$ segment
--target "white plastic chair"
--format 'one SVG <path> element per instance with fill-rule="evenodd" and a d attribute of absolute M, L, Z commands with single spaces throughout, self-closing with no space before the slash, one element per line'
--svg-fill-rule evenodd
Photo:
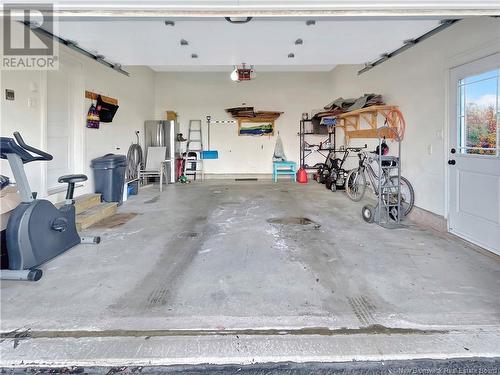
<path fill-rule="evenodd" d="M 166 147 L 148 147 L 147 152 L 145 169 L 139 171 L 139 179 L 142 185 L 144 184 L 144 177 L 159 177 L 160 181 L 160 192 L 162 191 L 163 183 L 163 178 L 165 174 L 165 165 Z"/>

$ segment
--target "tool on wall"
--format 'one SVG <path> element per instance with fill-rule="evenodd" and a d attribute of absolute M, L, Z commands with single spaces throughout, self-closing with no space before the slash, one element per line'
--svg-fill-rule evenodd
<path fill-rule="evenodd" d="M 208 139 L 207 137 L 208 143 L 208 150 L 202 152 L 202 158 L 205 159 L 218 159 L 218 151 L 213 150 L 209 150 L 211 149 L 210 145 L 211 123 L 211 116 L 207 115 L 209 116 L 206 116 L 207 122 L 207 129 Z"/>

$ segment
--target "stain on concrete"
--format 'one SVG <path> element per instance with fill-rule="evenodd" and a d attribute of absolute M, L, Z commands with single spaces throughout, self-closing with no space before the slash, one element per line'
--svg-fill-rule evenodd
<path fill-rule="evenodd" d="M 280 218 L 270 218 L 266 221 L 271 224 L 292 225 L 309 225 L 314 224 L 315 226 L 320 224 L 315 223 L 313 220 L 305 217 L 282 217 Z"/>
<path fill-rule="evenodd" d="M 195 232 L 188 231 L 184 231 L 184 232 L 179 233 L 177 237 L 180 238 L 184 238 L 186 239 L 191 238 L 195 238 L 199 236 L 199 233 Z"/>
<path fill-rule="evenodd" d="M 148 204 L 150 204 L 158 202 L 160 198 L 160 195 L 158 195 L 150 199 L 143 202 L 143 203 Z"/>
<path fill-rule="evenodd" d="M 96 223 L 91 227 L 98 228 L 107 228 L 109 229 L 121 226 L 123 225 L 133 218 L 139 214 L 136 213 L 117 213 Z"/>
<path fill-rule="evenodd" d="M 163 287 L 162 285 L 151 292 L 148 298 L 147 303 L 147 307 L 150 308 L 159 305 L 164 305 L 167 303 L 168 289 Z"/>

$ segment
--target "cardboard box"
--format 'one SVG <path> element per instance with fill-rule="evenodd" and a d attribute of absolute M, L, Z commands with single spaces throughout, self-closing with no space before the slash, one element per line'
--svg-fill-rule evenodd
<path fill-rule="evenodd" d="M 177 119 L 177 113 L 174 111 L 166 111 L 166 120 L 171 121 L 176 121 Z"/>

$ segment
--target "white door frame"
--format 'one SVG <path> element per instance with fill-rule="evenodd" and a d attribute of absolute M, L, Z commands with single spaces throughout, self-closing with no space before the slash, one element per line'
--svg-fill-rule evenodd
<path fill-rule="evenodd" d="M 72 138 L 74 163 L 73 166 L 74 170 L 73 173 L 83 173 L 85 168 L 85 127 L 83 114 L 84 102 L 84 75 L 83 64 L 78 58 L 59 48 L 59 59 L 68 62 L 74 67 L 76 71 L 71 83 L 73 93 L 71 102 L 72 114 L 73 137 Z M 42 149 L 46 150 L 50 153 L 47 149 L 48 125 L 48 118 L 47 109 L 48 107 L 47 76 L 46 70 L 41 76 L 40 100 L 41 104 L 41 141 Z M 54 196 L 61 192 L 65 191 L 66 187 L 62 185 L 60 189 L 51 189 L 49 192 L 48 183 L 48 169 L 47 163 L 43 163 L 42 175 L 42 184 L 44 191 L 44 197 Z"/>
<path fill-rule="evenodd" d="M 447 162 L 449 158 L 450 143 L 449 136 L 449 130 L 451 125 L 452 117 L 450 117 L 451 109 L 451 75 L 452 69 L 481 59 L 500 52 L 500 38 L 488 41 L 472 49 L 470 49 L 449 57 L 445 63 L 445 69 L 443 73 L 445 76 L 445 85 L 444 89 L 445 101 L 445 105 L 443 137 L 443 153 L 444 157 L 443 162 L 443 172 L 445 177 L 444 192 L 444 211 L 446 222 L 448 232 L 449 230 L 449 192 L 450 176 L 449 174 L 450 170 Z"/>

